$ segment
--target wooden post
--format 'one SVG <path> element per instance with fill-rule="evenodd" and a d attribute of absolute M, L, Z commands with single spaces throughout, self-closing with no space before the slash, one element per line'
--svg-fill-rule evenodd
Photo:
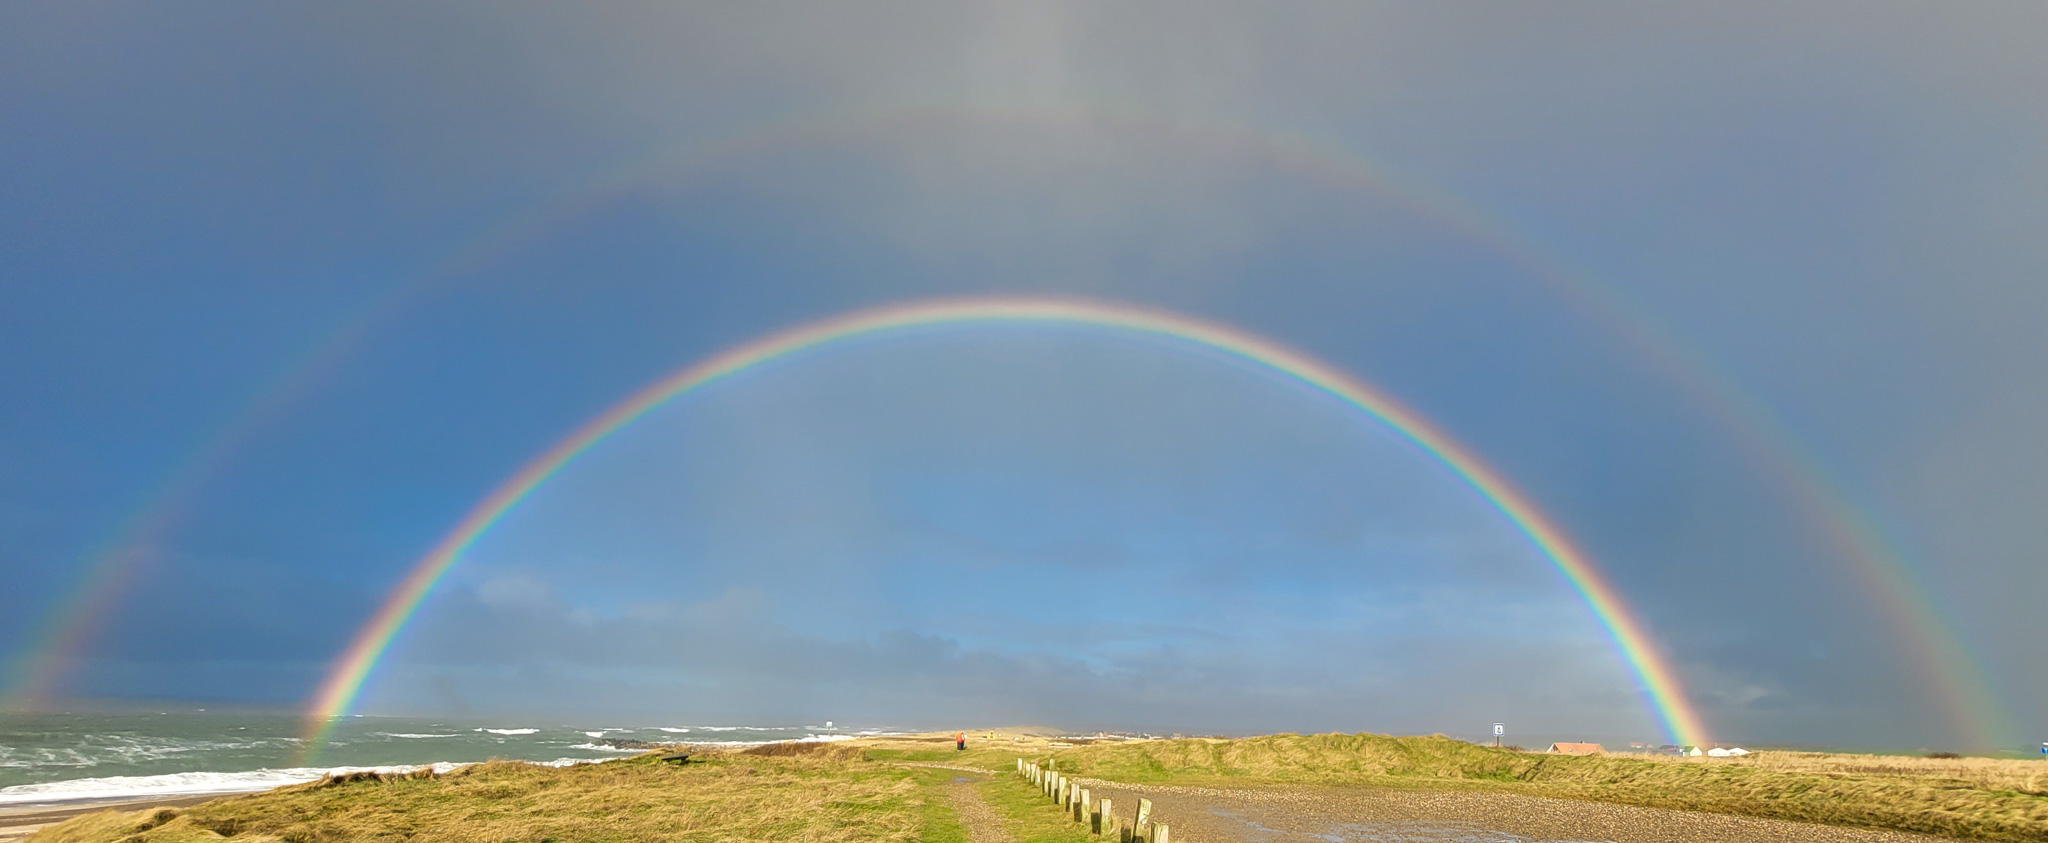
<path fill-rule="evenodd" d="M 1150 815 L 1152 806 L 1149 799 L 1140 798 L 1137 813 L 1133 824 L 1132 839 L 1141 843 L 1151 843 L 1151 828 Z"/>
<path fill-rule="evenodd" d="M 1098 803 L 1097 818 L 1095 832 L 1114 836 L 1116 822 L 1113 811 L 1112 800 L 1106 797 Z"/>
<path fill-rule="evenodd" d="M 1092 796 L 1089 789 L 1083 787 L 1080 791 L 1080 798 L 1076 804 L 1076 809 L 1074 817 L 1076 821 L 1086 824 L 1091 823 L 1093 804 Z"/>
<path fill-rule="evenodd" d="M 1153 826 L 1153 832 L 1152 843 L 1171 843 L 1168 824 L 1160 823 Z"/>

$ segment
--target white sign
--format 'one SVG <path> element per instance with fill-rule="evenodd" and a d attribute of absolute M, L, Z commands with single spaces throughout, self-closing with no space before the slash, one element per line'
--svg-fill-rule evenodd
<path fill-rule="evenodd" d="M 1493 726 L 1493 734 L 1497 737 L 1504 735 L 1504 724 L 1496 723 Z"/>

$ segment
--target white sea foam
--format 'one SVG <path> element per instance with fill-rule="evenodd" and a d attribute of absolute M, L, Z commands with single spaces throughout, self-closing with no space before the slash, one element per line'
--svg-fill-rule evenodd
<path fill-rule="evenodd" d="M 479 728 L 474 731 L 503 735 L 524 735 L 537 733 L 540 730 L 532 728 L 496 729 L 486 728 Z"/>
<path fill-rule="evenodd" d="M 638 753 L 646 750 L 640 749 L 624 748 L 597 744 L 588 743 L 573 745 L 569 747 L 575 749 L 610 752 L 631 753 Z"/>
<path fill-rule="evenodd" d="M 659 731 L 670 733 L 689 733 L 692 729 L 681 727 L 657 727 Z"/>
<path fill-rule="evenodd" d="M 143 776 L 118 776 L 32 784 L 0 788 L 0 804 L 12 804 L 177 795 L 243 792 L 265 790 L 279 786 L 316 780 L 324 775 L 353 772 L 405 773 L 430 766 L 438 772 L 445 772 L 461 765 L 443 763 L 431 765 L 411 765 L 384 767 L 266 769 L 235 773 L 201 772 Z"/>
<path fill-rule="evenodd" d="M 432 764 L 361 767 L 263 769 L 243 772 L 199 772 L 144 776 L 120 776 L 31 784 L 0 788 L 0 805 L 72 802 L 261 791 L 281 786 L 319 780 L 322 776 L 366 772 L 391 774 L 430 769 L 437 773 L 445 773 L 469 765 L 465 763 L 437 762 Z M 612 760 L 604 758 L 565 758 L 524 762 L 538 766 L 558 768 Z"/>
<path fill-rule="evenodd" d="M 377 733 L 383 736 L 388 737 L 406 739 L 441 739 L 458 737 L 460 735 L 454 734 L 432 734 L 410 733 Z"/>
<path fill-rule="evenodd" d="M 211 752 L 258 750 L 282 747 L 295 742 L 289 739 L 277 738 L 252 741 L 221 741 L 122 735 L 87 735 L 80 737 L 80 745 L 68 747 L 18 747 L 0 746 L 0 768 L 75 767 L 134 764 Z"/>
<path fill-rule="evenodd" d="M 808 734 L 803 737 L 762 740 L 727 740 L 693 741 L 692 744 L 698 746 L 721 746 L 748 747 L 779 743 L 818 743 L 833 742 L 857 739 L 858 735 L 828 735 Z"/>

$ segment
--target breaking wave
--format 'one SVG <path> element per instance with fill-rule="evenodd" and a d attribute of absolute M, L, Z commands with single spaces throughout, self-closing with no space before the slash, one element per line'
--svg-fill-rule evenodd
<path fill-rule="evenodd" d="M 431 768 L 436 773 L 446 773 L 472 763 L 437 762 L 431 764 L 358 767 L 263 769 L 243 772 L 198 772 L 143 776 L 116 776 L 22 785 L 0 788 L 0 805 L 131 799 L 154 797 L 220 794 L 262 791 L 281 786 L 319 780 L 322 776 L 366 772 L 397 774 Z M 559 768 L 612 760 L 599 758 L 558 758 L 553 760 L 521 762 L 541 766 Z"/>

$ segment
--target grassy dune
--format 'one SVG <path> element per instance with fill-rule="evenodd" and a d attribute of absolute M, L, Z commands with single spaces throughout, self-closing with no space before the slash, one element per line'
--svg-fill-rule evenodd
<path fill-rule="evenodd" d="M 179 843 L 233 838 L 250 843 L 431 840 L 472 841 L 778 840 L 811 843 L 858 840 L 957 843 L 968 839 L 954 808 L 954 772 L 890 763 L 927 760 L 1007 772 L 1016 758 L 1057 759 L 1061 771 L 1120 782 L 1244 786 L 1361 786 L 1472 789 L 1914 831 L 1985 840 L 2048 840 L 2048 762 L 1763 752 L 1743 759 L 1551 756 L 1488 748 L 1440 737 L 1400 738 L 1371 735 L 1279 735 L 1245 739 L 1108 742 L 1054 749 L 1044 738 L 1010 735 L 959 754 L 944 738 L 883 739 L 827 745 L 783 745 L 711 754 L 706 762 L 673 768 L 650 756 L 559 770 L 514 763 L 483 763 L 443 775 L 355 776 L 175 809 L 84 815 L 41 832 L 38 843 Z M 1002 819 L 1012 837 L 1023 841 L 1079 839 L 1078 827 L 1062 822 L 1031 792 L 1000 777 L 972 786 Z"/>
<path fill-rule="evenodd" d="M 934 798 L 939 773 L 815 755 L 782 758 L 734 753 L 717 755 L 706 763 L 675 768 L 648 757 L 557 770 L 516 763 L 489 763 L 462 768 L 446 775 L 356 776 L 219 800 L 188 808 L 86 815 L 52 827 L 32 838 L 40 843 L 178 843 L 231 838 L 248 843 L 313 843 L 317 841 L 518 841 L 767 840 L 833 843 L 840 841 L 965 841 L 949 806 Z"/>
<path fill-rule="evenodd" d="M 1203 739 L 1097 743 L 1026 756 L 1040 761 L 1056 756 L 1060 769 L 1082 776 L 1133 783 L 1358 785 L 1500 789 L 1521 793 L 1655 807 L 1722 812 L 1800 821 L 1896 829 L 1989 840 L 2048 840 L 2048 762 L 1835 755 L 1765 752 L 1742 759 L 1686 759 L 1639 756 L 1564 757 L 1494 749 L 1440 737 L 1399 738 L 1373 735 L 1277 735 L 1236 740 Z M 994 747 L 966 754 L 974 761 L 1000 770 L 1025 753 Z"/>

